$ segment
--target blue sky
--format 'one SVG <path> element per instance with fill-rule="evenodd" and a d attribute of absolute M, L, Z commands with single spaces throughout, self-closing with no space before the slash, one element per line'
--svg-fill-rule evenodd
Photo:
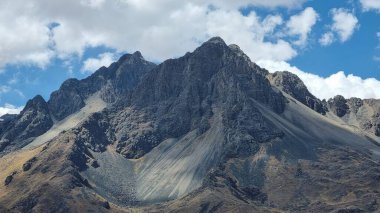
<path fill-rule="evenodd" d="M 32 0 L 27 2 L 20 0 L 5 0 L 0 3 L 0 108 L 0 115 L 9 112 L 18 112 L 27 100 L 40 93 L 47 100 L 51 92 L 59 88 L 60 84 L 68 78 L 84 78 L 103 65 L 107 66 L 123 54 L 140 50 L 145 58 L 158 63 L 167 58 L 177 57 L 194 49 L 212 36 L 221 36 L 228 44 L 235 43 L 255 62 L 271 71 L 288 70 L 299 75 L 311 91 L 320 98 L 327 98 L 342 93 L 345 97 L 380 98 L 380 1 L 372 0 L 321 1 L 293 0 L 239 0 L 235 1 L 197 0 L 188 1 L 160 0 L 153 2 L 145 0 L 80 0 L 57 1 L 45 0 Z M 321 38 L 326 34 L 329 39 L 322 44 Z"/>
<path fill-rule="evenodd" d="M 377 55 L 380 55 L 379 42 L 377 34 L 380 30 L 380 14 L 377 12 L 362 12 L 359 2 L 353 3 L 355 1 L 322 1 L 325 3 L 319 3 L 311 2 L 305 5 L 312 6 L 320 14 L 321 18 L 320 22 L 317 24 L 313 34 L 316 36 L 320 35 L 325 29 L 325 25 L 329 25 L 331 20 L 329 13 L 331 8 L 348 8 L 355 11 L 355 15 L 359 21 L 359 27 L 352 36 L 351 39 L 344 43 L 336 42 L 329 46 L 324 47 L 317 44 L 312 46 L 311 48 L 303 52 L 297 57 L 289 62 L 304 70 L 307 70 L 325 77 L 339 70 L 343 70 L 350 73 L 366 78 L 373 77 L 380 79 L 380 61 L 376 62 L 373 58 Z"/>

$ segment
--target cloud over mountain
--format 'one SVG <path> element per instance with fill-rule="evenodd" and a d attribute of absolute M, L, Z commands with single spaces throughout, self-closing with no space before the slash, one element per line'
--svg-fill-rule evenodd
<path fill-rule="evenodd" d="M 105 46 L 121 51 L 133 52 L 140 49 L 150 60 L 162 60 L 167 58 L 179 56 L 181 53 L 192 50 L 207 38 L 217 35 L 224 37 L 228 42 L 234 42 L 246 48 L 253 59 L 267 59 L 286 60 L 296 56 L 296 51 L 288 41 L 278 38 L 265 39 L 283 23 L 282 17 L 273 16 L 261 17 L 252 12 L 246 16 L 239 12 L 239 8 L 250 6 L 272 8 L 278 7 L 299 8 L 305 0 L 281 0 L 267 1 L 245 0 L 224 2 L 212 0 L 204 1 L 195 0 L 184 3 L 170 0 L 146 1 L 125 0 L 121 1 L 87 0 L 78 1 L 72 0 L 62 2 L 43 0 L 31 0 L 26 3 L 20 0 L 7 0 L 0 3 L 0 14 L 5 17 L 0 19 L 0 38 L 3 42 L 0 48 L 0 67 L 10 64 L 26 63 L 43 67 L 54 57 L 67 58 L 74 54 L 81 56 L 87 47 Z M 306 35 L 310 30 L 315 18 L 311 17 L 310 24 L 303 26 L 294 19 L 289 26 L 294 34 L 300 35 L 300 42 L 306 39 Z M 309 8 L 302 14 L 315 16 L 313 8 Z M 251 47 L 259 48 L 261 51 L 251 51 Z M 238 27 L 240 33 L 232 33 Z M 276 49 L 281 50 L 282 54 L 278 54 Z"/>
<path fill-rule="evenodd" d="M 258 61 L 259 65 L 267 69 L 271 72 L 280 71 L 288 71 L 293 73 L 299 76 L 300 78 L 306 85 L 312 94 L 321 99 L 328 99 L 333 97 L 337 95 L 341 95 L 347 98 L 355 97 L 364 99 L 371 98 L 380 99 L 380 81 L 374 78 L 369 78 L 365 79 L 355 75 L 351 74 L 347 74 L 343 71 L 339 71 L 327 77 L 323 77 L 307 72 L 303 71 L 296 67 L 291 65 L 286 62 L 264 61 Z"/>
<path fill-rule="evenodd" d="M 98 58 L 90 58 L 86 60 L 83 62 L 83 66 L 81 70 L 83 72 L 89 72 L 91 73 L 95 71 L 101 67 L 104 66 L 108 67 L 112 62 L 116 61 L 116 58 L 114 54 L 112 53 L 106 52 L 108 53 L 103 53 L 98 56 Z"/>
<path fill-rule="evenodd" d="M 19 107 L 14 106 L 10 104 L 5 104 L 4 106 L 0 107 L 0 117 L 6 114 L 16 114 L 20 113 L 23 108 L 23 106 Z"/>

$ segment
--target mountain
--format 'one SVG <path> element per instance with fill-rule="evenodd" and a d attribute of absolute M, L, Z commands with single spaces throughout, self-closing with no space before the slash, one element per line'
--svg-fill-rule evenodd
<path fill-rule="evenodd" d="M 358 128 L 380 137 L 380 100 L 370 99 L 351 98 L 347 100 L 342 96 L 338 95 L 328 100 L 320 100 L 310 93 L 307 88 L 298 76 L 289 72 L 286 71 L 282 72 L 277 72 L 268 74 L 268 78 L 272 84 L 281 90 L 315 111 L 324 115 L 326 115 L 331 119 L 346 125 Z"/>
<path fill-rule="evenodd" d="M 328 100 L 328 106 L 334 114 L 339 118 L 338 120 L 342 121 L 347 124 L 359 128 L 368 132 L 377 135 L 375 136 L 380 136 L 380 100 L 370 99 L 364 99 L 364 100 L 357 98 L 351 98 L 347 100 L 341 96 L 337 96 Z"/>
<path fill-rule="evenodd" d="M 325 103 L 320 100 L 310 93 L 307 88 L 299 77 L 289 72 L 285 71 L 283 72 L 278 72 L 272 73 L 268 75 L 268 79 L 270 80 L 271 84 L 277 87 L 282 91 L 290 95 L 294 98 L 310 108 L 321 114 L 325 115 L 328 110 Z"/>
<path fill-rule="evenodd" d="M 28 101 L 25 107 L 17 117 L 10 118 L 4 122 L 8 123 L 4 125 L 0 134 L 1 135 L 0 146 L 0 151 L 5 152 L 19 148 L 20 148 L 31 142 L 32 138 L 42 134 L 48 130 L 53 125 L 53 121 L 49 114 L 49 109 L 46 101 L 39 95 Z"/>
<path fill-rule="evenodd" d="M 379 107 L 376 100 L 345 99 L 339 96 L 327 101 L 316 98 L 296 75 L 286 72 L 269 73 L 252 62 L 237 45 L 228 45 L 218 36 L 204 43 L 194 51 L 179 58 L 167 60 L 158 65 L 146 61 L 139 52 L 125 55 L 109 67 L 103 67 L 84 80 L 68 79 L 46 102 L 39 96 L 29 102 L 19 116 L 4 119 L 0 125 L 3 151 L 0 160 L 0 180 L 5 180 L 0 186 L 0 210 L 14 212 L 121 212 L 127 211 L 158 212 L 375 212 L 380 210 L 380 139 L 377 132 Z"/>

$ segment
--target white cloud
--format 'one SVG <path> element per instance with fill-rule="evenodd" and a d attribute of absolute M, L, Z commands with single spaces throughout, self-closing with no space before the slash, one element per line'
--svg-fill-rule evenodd
<path fill-rule="evenodd" d="M 202 42 L 219 33 L 229 34 L 226 42 L 233 41 L 241 46 L 247 46 L 253 59 L 271 58 L 276 59 L 289 59 L 295 56 L 296 52 L 286 40 L 276 38 L 264 42 L 263 38 L 271 33 L 274 28 L 282 23 L 282 18 L 278 16 L 270 16 L 266 20 L 251 14 L 248 18 L 243 16 L 238 9 L 249 5 L 260 7 L 273 8 L 277 7 L 294 8 L 300 7 L 307 0 L 273 0 L 269 1 L 253 0 L 222 1 L 216 0 L 194 0 L 185 2 L 174 0 L 158 0 L 154 1 L 142 0 L 117 0 L 113 1 L 99 0 L 69 0 L 63 1 L 41 0 L 31 0 L 26 2 L 22 0 L 2 0 L 0 4 L 0 63 L 0 69 L 7 64 L 18 64 L 23 63 L 36 65 L 42 67 L 46 66 L 52 58 L 57 56 L 67 61 L 73 54 L 81 57 L 86 48 L 91 47 L 104 46 L 115 49 L 119 52 L 132 52 L 139 50 L 150 60 L 160 61 L 169 58 L 179 56 L 185 52 L 193 50 Z M 232 26 L 228 21 L 217 27 L 218 15 L 222 19 L 230 18 L 234 19 L 236 26 Z M 230 27 L 235 30 L 237 26 L 243 26 L 244 30 L 227 33 Z M 49 27 L 49 23 L 59 23 L 55 28 Z M 245 42 L 235 42 L 242 38 Z M 256 45 L 256 51 L 251 51 Z M 278 47 L 280 52 L 273 49 Z"/>
<path fill-rule="evenodd" d="M 194 0 L 185 2 L 176 0 L 116 0 L 112 1 L 102 0 L 69 0 L 63 1 L 41 0 L 2 0 L 0 4 L 0 70 L 7 64 L 17 64 L 21 63 L 32 64 L 42 67 L 46 66 L 53 57 L 57 56 L 68 61 L 73 54 L 81 56 L 88 47 L 104 46 L 114 49 L 118 52 L 133 52 L 139 49 L 148 60 L 160 61 L 169 58 L 180 56 L 185 52 L 194 50 L 200 43 L 213 36 L 220 36 L 228 43 L 237 43 L 253 61 L 288 61 L 297 55 L 297 49 L 291 44 L 300 45 L 306 44 L 312 28 L 318 20 L 318 15 L 313 8 L 307 8 L 297 15 L 293 16 L 289 20 L 285 20 L 279 15 L 270 15 L 266 17 L 262 17 L 253 12 L 245 16 L 239 12 L 238 8 L 250 5 L 257 7 L 273 8 L 277 7 L 294 8 L 300 7 L 307 0 L 242 0 L 230 1 L 208 0 Z M 375 97 L 379 96 L 367 85 L 372 85 L 375 89 L 379 89 L 375 79 L 364 79 L 339 72 L 327 78 L 323 78 L 301 71 L 285 62 L 277 62 L 270 66 L 279 65 L 273 68 L 285 68 L 295 72 L 299 71 L 300 76 L 318 97 L 329 97 L 340 93 L 347 96 L 355 95 L 361 97 Z M 334 39 L 343 42 L 347 41 L 358 27 L 358 20 L 352 12 L 342 9 L 331 10 L 333 21 L 331 29 L 319 40 L 322 45 L 331 43 Z M 106 53 L 95 58 L 88 59 L 84 62 L 82 71 L 92 72 L 101 66 L 110 64 L 116 58 L 110 53 Z M 341 80 L 351 87 L 334 88 L 328 85 L 328 79 Z M 376 7 L 375 1 L 361 0 L 362 4 L 372 8 Z M 292 43 L 287 40 L 289 37 L 277 35 L 284 33 L 298 39 Z M 49 28 L 49 23 L 59 23 L 54 29 Z"/>
<path fill-rule="evenodd" d="M 325 78 L 320 76 L 303 71 L 294 66 L 292 66 L 286 62 L 279 62 L 271 61 L 265 60 L 267 61 L 259 61 L 258 65 L 267 69 L 271 72 L 280 71 L 288 71 L 298 75 L 308 88 L 310 92 L 320 99 L 327 99 L 335 96 L 336 95 L 342 95 L 346 98 L 354 97 L 363 98 L 373 98 L 380 99 L 380 81 L 374 78 L 370 78 L 364 79 L 360 77 L 351 74 L 347 75 L 342 71 L 340 71 Z"/>
<path fill-rule="evenodd" d="M 14 106 L 10 104 L 7 104 L 7 103 L 2 107 L 0 107 L 0 117 L 6 114 L 19 114 L 22 110 L 24 108 L 23 106 L 19 107 Z"/>
<path fill-rule="evenodd" d="M 365 11 L 371 10 L 375 10 L 380 11 L 380 1 L 378 0 L 360 0 L 362 6 Z"/>
<path fill-rule="evenodd" d="M 112 53 L 107 52 L 99 55 L 98 58 L 90 58 L 88 59 L 83 62 L 83 66 L 81 70 L 83 72 L 88 72 L 92 73 L 94 72 L 101 67 L 104 66 L 108 67 L 111 63 L 115 61 L 116 59 L 115 55 Z"/>
<path fill-rule="evenodd" d="M 330 10 L 333 16 L 333 24 L 331 28 L 332 30 L 333 31 L 337 33 L 339 38 L 341 42 L 345 42 L 346 41 L 352 36 L 354 32 L 359 26 L 357 17 L 349 11 L 341 8 L 337 9 L 333 8 L 335 9 Z"/>
<path fill-rule="evenodd" d="M 321 38 L 319 39 L 319 43 L 323 46 L 328 46 L 334 42 L 335 38 L 334 39 L 334 34 L 332 32 L 328 32 L 324 34 L 323 34 Z"/>
<path fill-rule="evenodd" d="M 260 0 L 234 0 L 230 1 L 210 0 L 197 0 L 197 2 L 202 2 L 202 1 L 209 4 L 213 4 L 219 7 L 225 8 L 227 9 L 238 8 L 244 6 L 253 6 L 269 8 L 281 7 L 290 8 L 296 8 L 301 7 L 304 2 L 306 2 L 306 0 L 270 0 L 266 1 Z"/>
<path fill-rule="evenodd" d="M 288 42 L 280 39 L 275 42 L 269 42 L 263 41 L 267 36 L 272 34 L 276 27 L 282 24 L 282 18 L 279 16 L 268 16 L 262 20 L 253 11 L 247 16 L 242 15 L 237 11 L 232 11 L 228 12 L 224 11 L 215 11 L 209 15 L 207 23 L 207 34 L 210 36 L 220 36 L 229 44 L 233 43 L 239 45 L 244 52 L 253 60 L 271 59 L 276 60 L 288 60 L 294 57 L 297 53 Z"/>
<path fill-rule="evenodd" d="M 51 39 L 50 31 L 48 27 L 48 22 L 45 20 L 28 12 L 33 9 L 34 5 L 29 2 L 24 4 L 17 2 L 1 1 L 0 6 L 0 69 L 4 67 L 7 64 L 16 64 L 20 63 L 31 64 L 43 67 L 47 65 L 54 54 L 49 47 L 52 44 Z"/>
<path fill-rule="evenodd" d="M 0 94 L 5 93 L 6 93 L 10 92 L 12 88 L 8 87 L 10 86 L 3 85 L 1 86 L 0 87 Z"/>
<path fill-rule="evenodd" d="M 331 26 L 329 26 L 329 31 L 323 34 L 321 38 L 319 39 L 319 43 L 323 46 L 327 46 L 331 45 L 334 41 L 338 40 L 341 42 L 345 42 L 351 38 L 355 31 L 355 30 L 359 28 L 359 22 L 356 16 L 348 10 L 346 9 L 341 8 L 337 9 L 338 8 L 334 8 L 329 12 L 332 14 L 332 18 L 333 22 Z"/>
<path fill-rule="evenodd" d="M 299 38 L 294 43 L 294 44 L 302 46 L 306 44 L 308 36 L 312 29 L 312 28 L 317 22 L 319 15 L 313 8 L 309 7 L 303 11 L 299 14 L 290 17 L 290 19 L 287 23 L 287 32 L 289 35 L 298 36 Z"/>

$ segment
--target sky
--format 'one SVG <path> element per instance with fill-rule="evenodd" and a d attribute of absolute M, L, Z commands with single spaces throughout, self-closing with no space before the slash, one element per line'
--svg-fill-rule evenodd
<path fill-rule="evenodd" d="M 220 36 L 229 44 L 236 44 L 256 63 L 272 72 L 286 70 L 297 74 L 304 82 L 310 91 L 320 99 L 327 99 L 339 94 L 345 97 L 374 98 L 380 99 L 380 0 L 252 0 L 154 0 L 27 0 L 0 0 L 0 116 L 7 113 L 18 113 L 28 100 L 39 94 L 48 100 L 51 92 L 57 89 L 63 81 L 69 78 L 83 79 L 102 66 L 107 66 L 124 54 L 141 51 L 145 59 L 158 63 L 170 58 L 179 57 L 193 50 L 211 37 Z"/>

